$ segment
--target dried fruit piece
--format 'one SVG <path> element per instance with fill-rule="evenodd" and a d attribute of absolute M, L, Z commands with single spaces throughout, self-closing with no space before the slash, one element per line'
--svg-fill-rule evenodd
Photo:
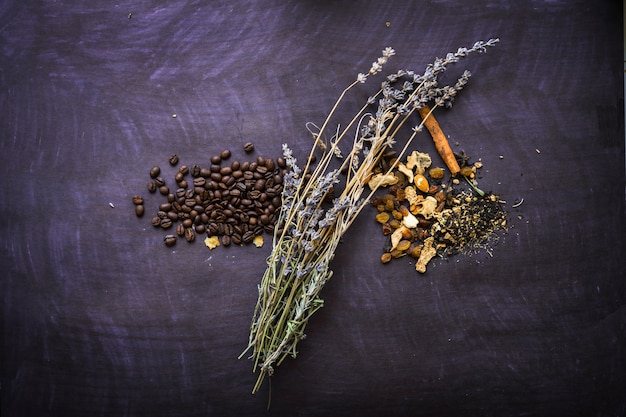
<path fill-rule="evenodd" d="M 436 179 L 442 179 L 444 176 L 444 169 L 439 167 L 434 167 L 429 170 L 429 174 L 431 178 Z"/>
<path fill-rule="evenodd" d="M 378 187 L 395 184 L 398 182 L 398 178 L 392 174 L 376 174 L 369 179 L 368 185 L 372 190 Z"/>
<path fill-rule="evenodd" d="M 421 273 L 426 273 L 426 266 L 431 259 L 436 255 L 436 249 L 433 247 L 434 239 L 433 237 L 428 237 L 424 242 L 424 244 L 421 250 L 419 258 L 416 264 L 416 270 Z"/>
<path fill-rule="evenodd" d="M 389 213 L 385 212 L 381 212 L 376 215 L 376 221 L 379 223 L 384 224 L 388 222 L 390 218 L 390 217 Z"/>
<path fill-rule="evenodd" d="M 418 174 L 423 174 L 427 168 L 431 166 L 432 161 L 429 155 L 425 153 L 421 153 L 417 151 L 413 151 L 407 158 L 407 162 L 406 164 L 407 168 L 414 170 Z"/>
<path fill-rule="evenodd" d="M 414 174 L 412 170 L 402 163 L 399 163 L 397 167 L 398 171 L 402 173 L 406 177 L 406 181 L 410 183 L 414 182 Z"/>
<path fill-rule="evenodd" d="M 401 240 L 398 244 L 396 248 L 398 250 L 403 252 L 410 248 L 411 242 L 407 240 Z"/>
<path fill-rule="evenodd" d="M 427 180 L 423 175 L 419 174 L 415 176 L 414 181 L 416 188 L 425 193 L 429 191 L 429 185 Z"/>
<path fill-rule="evenodd" d="M 391 261 L 392 257 L 390 253 L 383 253 L 381 257 L 381 262 L 384 264 L 388 263 Z"/>

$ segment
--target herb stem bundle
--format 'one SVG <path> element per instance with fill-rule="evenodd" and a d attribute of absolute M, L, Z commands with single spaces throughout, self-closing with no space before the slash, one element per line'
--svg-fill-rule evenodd
<path fill-rule="evenodd" d="M 297 343 L 305 337 L 304 331 L 309 319 L 324 304 L 319 294 L 334 272 L 329 267 L 341 238 L 371 198 L 379 185 L 368 184 L 370 189 L 366 197 L 361 197 L 383 156 L 396 141 L 395 136 L 415 112 L 431 103 L 430 115 L 437 107 L 450 107 L 457 93 L 463 88 L 470 76 L 466 70 L 454 86 L 438 87 L 438 76 L 451 64 L 472 52 L 482 53 L 497 43 L 499 39 L 492 39 L 486 42 L 478 41 L 470 48 L 462 48 L 429 64 L 423 74 L 401 70 L 388 76 L 379 89 L 356 113 L 345 127 L 337 129 L 330 139 L 326 139 L 334 115 L 348 92 L 379 72 L 395 52 L 392 48 L 386 48 L 367 74 L 358 74 L 357 79 L 342 91 L 320 128 L 312 132 L 314 142 L 304 169 L 300 168 L 289 147 L 284 143 L 283 152 L 288 168 L 283 180 L 282 205 L 275 228 L 272 252 L 266 261 L 268 265 L 258 289 L 258 298 L 251 325 L 248 345 L 240 358 L 250 350 L 255 369 L 260 371 L 252 391 L 257 393 L 266 375 L 270 377 L 287 356 L 297 357 Z M 390 174 L 424 124 L 425 116 L 413 129 L 396 160 L 385 174 Z M 340 183 L 339 173 L 346 171 L 342 192 L 332 200 L 332 205 L 328 202 L 336 184 Z M 354 130 L 354 139 L 348 152 L 344 158 L 341 145 Z M 317 150 L 323 153 L 314 169 L 310 165 Z M 367 113 L 367 108 L 378 102 L 376 113 Z M 343 159 L 339 168 L 332 168 L 335 158 Z M 311 175 L 307 180 L 304 174 L 311 169 Z"/>

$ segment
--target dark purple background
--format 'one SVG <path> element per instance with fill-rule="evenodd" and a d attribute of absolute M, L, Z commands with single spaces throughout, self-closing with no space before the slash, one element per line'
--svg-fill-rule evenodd
<path fill-rule="evenodd" d="M 475 75 L 452 109 L 437 116 L 453 143 L 484 163 L 480 185 L 508 200 L 509 231 L 488 254 L 434 261 L 425 276 L 418 275 L 405 259 L 383 267 L 378 260 L 383 242 L 370 210 L 365 211 L 338 249 L 333 278 L 324 291 L 325 307 L 311 319 L 298 359 L 285 361 L 272 380 L 272 416 L 563 416 L 617 416 L 626 413 L 624 230 L 624 148 L 621 5 L 617 1 L 461 0 L 340 2 L 298 1 L 0 1 L 0 164 L 2 171 L 0 242 L 2 322 L 1 416 L 265 416 L 269 384 L 256 395 L 250 394 L 255 378 L 250 360 L 236 360 L 246 345 L 257 289 L 270 246 L 208 250 L 201 242 L 166 248 L 148 220 L 161 200 L 144 192 L 150 167 L 177 153 L 184 164 L 207 164 L 210 155 L 228 147 L 242 160 L 241 144 L 253 140 L 259 154 L 276 157 L 285 141 L 301 156 L 311 145 L 305 122 L 320 122 L 341 90 L 376 59 L 386 45 L 397 49 L 387 69 L 412 68 L 421 71 L 432 58 L 494 36 L 502 42 L 485 56 L 473 56 L 450 70 L 456 76 L 467 67 Z M 352 94 L 343 109 L 346 117 L 376 88 L 377 79 Z M 148 216 L 137 220 L 129 197 L 136 193 L 146 194 Z M 430 138 L 424 133 L 414 146 L 435 155 Z M 523 197 L 525 203 L 513 210 L 511 203 Z"/>

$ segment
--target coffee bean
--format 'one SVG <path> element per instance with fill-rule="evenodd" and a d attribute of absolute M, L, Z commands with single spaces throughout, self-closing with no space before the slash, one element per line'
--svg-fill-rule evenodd
<path fill-rule="evenodd" d="M 265 162 L 265 158 L 262 156 L 258 156 L 257 159 L 257 165 L 262 166 L 264 166 L 266 161 Z"/>
<path fill-rule="evenodd" d="M 193 183 L 195 187 L 202 187 L 205 185 L 206 181 L 204 177 L 200 177 L 194 179 Z"/>
<path fill-rule="evenodd" d="M 264 214 L 259 217 L 260 222 L 264 225 L 267 225 L 270 221 L 270 217 L 265 214 Z"/>
<path fill-rule="evenodd" d="M 170 193 L 165 197 L 167 198 L 167 202 L 169 203 L 173 203 L 176 199 L 174 195 L 175 194 Z"/>
<path fill-rule="evenodd" d="M 184 180 L 184 174 L 180 173 L 182 172 L 177 172 L 179 173 L 176 173 L 174 178 L 177 183 L 178 183 Z"/>
<path fill-rule="evenodd" d="M 159 205 L 159 211 L 166 211 L 166 212 L 171 210 L 172 209 L 172 205 L 169 203 L 163 203 Z"/>
<path fill-rule="evenodd" d="M 183 236 L 185 233 L 185 228 L 182 224 L 178 224 L 176 228 L 176 234 L 179 236 Z"/>
<path fill-rule="evenodd" d="M 258 167 L 257 165 L 256 172 L 257 172 L 263 175 L 268 172 L 268 170 L 266 166 L 258 164 L 260 165 Z"/>
<path fill-rule="evenodd" d="M 231 242 L 231 240 L 230 236 L 226 235 L 223 235 L 221 238 L 222 245 L 225 246 L 230 246 Z"/>
<path fill-rule="evenodd" d="M 241 236 L 237 234 L 233 234 L 231 237 L 231 240 L 233 244 L 240 245 L 242 242 L 242 238 Z"/>
<path fill-rule="evenodd" d="M 250 152 L 254 151 L 254 144 L 252 142 L 248 142 L 246 143 L 245 143 L 243 148 L 246 153 L 252 153 Z"/>
<path fill-rule="evenodd" d="M 157 177 L 155 180 L 156 185 L 159 187 L 161 187 L 165 185 L 165 180 L 161 177 Z"/>
<path fill-rule="evenodd" d="M 145 211 L 145 210 L 144 206 L 140 204 L 135 206 L 135 213 L 137 217 L 141 217 L 144 215 Z"/>
<path fill-rule="evenodd" d="M 179 168 L 179 172 L 184 175 L 188 175 L 189 173 L 189 167 L 185 165 L 183 165 Z"/>
<path fill-rule="evenodd" d="M 170 228 L 173 224 L 172 220 L 166 217 L 161 220 L 160 226 L 164 229 L 166 229 Z"/>
<path fill-rule="evenodd" d="M 224 160 L 228 159 L 231 155 L 231 151 L 227 149 L 223 151 L 222 151 L 220 155 L 221 159 Z"/>
<path fill-rule="evenodd" d="M 191 169 L 191 174 L 193 178 L 200 176 L 201 170 L 201 168 L 197 165 L 193 165 Z"/>
<path fill-rule="evenodd" d="M 173 246 L 176 242 L 177 239 L 175 235 L 166 235 L 164 238 L 164 243 L 168 246 Z"/>
<path fill-rule="evenodd" d="M 230 176 L 224 176 L 222 179 L 222 183 L 224 183 L 229 188 L 236 184 L 236 180 L 234 177 Z"/>
<path fill-rule="evenodd" d="M 221 162 L 221 157 L 219 155 L 215 155 L 210 158 L 211 163 L 216 164 L 220 164 Z"/>
<path fill-rule="evenodd" d="M 227 166 L 223 167 L 222 167 L 219 172 L 222 176 L 226 176 L 231 174 L 232 172 L 232 171 L 231 167 Z"/>
<path fill-rule="evenodd" d="M 186 180 L 183 180 L 178 183 L 179 188 L 180 187 L 183 188 L 187 188 L 188 186 L 188 184 Z"/>
<path fill-rule="evenodd" d="M 258 179 L 255 183 L 254 188 L 255 190 L 260 191 L 264 189 L 265 187 L 265 180 L 261 179 Z"/>
<path fill-rule="evenodd" d="M 219 173 L 212 173 L 210 174 L 211 180 L 212 180 L 219 183 L 220 181 L 221 183 L 222 175 Z"/>
<path fill-rule="evenodd" d="M 171 166 L 173 166 L 177 165 L 179 161 L 179 157 L 175 154 L 171 156 L 170 155 L 169 162 Z"/>
<path fill-rule="evenodd" d="M 136 205 L 140 205 L 143 204 L 143 199 L 142 197 L 138 195 L 134 195 L 132 198 L 132 202 Z"/>
<path fill-rule="evenodd" d="M 246 231 L 242 237 L 243 242 L 247 244 L 251 243 L 253 240 L 255 235 L 254 232 L 250 231 Z"/>
<path fill-rule="evenodd" d="M 204 178 L 207 178 L 211 176 L 211 170 L 208 168 L 201 168 L 200 171 L 200 176 Z"/>
<path fill-rule="evenodd" d="M 278 157 L 276 161 L 276 165 L 277 164 L 279 168 L 283 169 L 287 167 L 285 158 L 281 157 Z"/>
<path fill-rule="evenodd" d="M 149 174 L 152 179 L 157 178 L 160 173 L 160 168 L 159 166 L 155 166 L 150 170 Z"/>
<path fill-rule="evenodd" d="M 169 211 L 168 213 L 167 211 L 167 218 L 168 218 L 174 222 L 178 220 L 179 216 L 178 213 L 173 211 Z"/>
<path fill-rule="evenodd" d="M 159 188 L 160 195 L 161 194 L 165 196 L 165 195 L 169 194 L 169 188 L 166 186 L 164 185 Z"/>
<path fill-rule="evenodd" d="M 196 233 L 198 233 L 203 234 L 205 231 L 205 225 L 204 224 L 200 224 L 195 227 Z"/>
<path fill-rule="evenodd" d="M 152 181 L 147 184 L 147 188 L 150 193 L 152 193 L 156 192 L 157 188 L 156 182 Z"/>
<path fill-rule="evenodd" d="M 182 221 L 184 222 L 182 223 L 185 228 L 188 228 L 192 226 L 193 222 L 190 218 L 188 218 Z"/>
<path fill-rule="evenodd" d="M 157 214 L 158 217 L 162 219 L 166 218 L 167 217 L 167 213 L 164 211 L 158 211 Z"/>
<path fill-rule="evenodd" d="M 266 167 L 268 171 L 274 171 L 275 167 L 275 164 L 274 160 L 270 158 L 271 159 L 266 159 L 265 163 L 265 167 Z"/>
<path fill-rule="evenodd" d="M 185 238 L 187 241 L 191 243 L 192 242 L 195 240 L 195 233 L 193 229 L 191 228 L 186 228 L 184 232 Z"/>

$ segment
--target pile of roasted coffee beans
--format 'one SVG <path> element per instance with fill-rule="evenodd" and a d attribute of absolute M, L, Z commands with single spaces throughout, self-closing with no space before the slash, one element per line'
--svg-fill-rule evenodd
<path fill-rule="evenodd" d="M 196 235 L 206 235 L 210 237 L 218 237 L 223 246 L 248 244 L 264 233 L 273 234 L 281 203 L 283 177 L 286 167 L 285 160 L 281 157 L 274 159 L 259 156 L 254 160 L 241 162 L 237 160 L 231 161 L 231 150 L 226 150 L 210 157 L 210 163 L 208 167 L 182 165 L 178 169 L 171 184 L 162 177 L 162 170 L 158 165 L 149 170 L 150 180 L 146 186 L 149 193 L 158 193 L 165 197 L 165 201 L 158 206 L 158 210 L 150 222 L 154 227 L 165 232 L 164 242 L 168 246 L 174 245 L 180 237 L 190 243 L 196 240 Z M 131 197 L 135 207 L 135 213 L 139 218 L 145 214 L 144 200 L 139 194 Z M 172 155 L 169 159 L 169 164 L 173 167 L 178 165 L 179 159 L 177 155 Z M 246 153 L 254 152 L 254 145 L 249 141 L 243 148 Z"/>

